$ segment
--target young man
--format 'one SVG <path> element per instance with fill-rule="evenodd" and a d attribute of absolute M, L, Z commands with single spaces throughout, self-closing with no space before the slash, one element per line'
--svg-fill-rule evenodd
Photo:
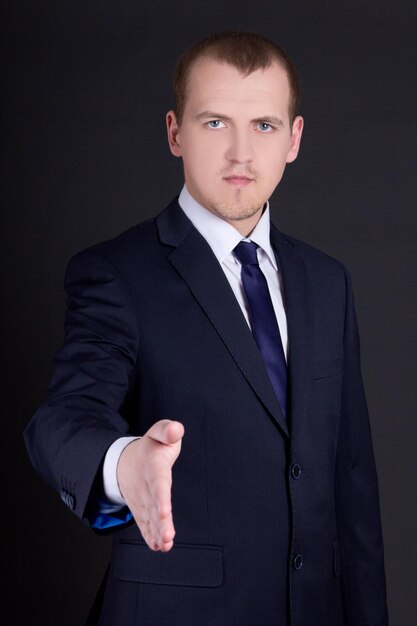
<path fill-rule="evenodd" d="M 69 298 L 65 342 L 56 355 L 56 368 L 46 403 L 39 408 L 24 434 L 33 465 L 58 492 L 72 511 L 98 531 L 112 528 L 114 549 L 101 604 L 96 607 L 101 625 L 356 626 L 387 626 L 385 583 L 377 481 L 369 422 L 361 378 L 357 328 L 349 276 L 342 264 L 278 231 L 269 221 L 269 198 L 280 181 L 287 163 L 297 158 L 304 121 L 298 114 L 299 88 L 293 64 L 276 44 L 251 33 L 221 33 L 202 40 L 180 59 L 175 72 L 176 109 L 166 115 L 170 151 L 183 160 L 185 183 L 180 195 L 157 217 L 75 256 L 69 263 L 65 282 Z"/>

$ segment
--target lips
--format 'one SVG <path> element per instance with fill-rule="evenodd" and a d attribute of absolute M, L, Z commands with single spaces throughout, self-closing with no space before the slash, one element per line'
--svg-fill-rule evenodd
<path fill-rule="evenodd" d="M 247 185 L 253 181 L 254 179 L 245 176 L 231 175 L 232 176 L 223 177 L 225 181 L 230 184 L 239 186 L 243 186 Z"/>

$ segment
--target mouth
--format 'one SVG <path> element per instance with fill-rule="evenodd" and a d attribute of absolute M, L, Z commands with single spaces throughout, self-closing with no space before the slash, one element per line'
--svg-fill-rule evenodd
<path fill-rule="evenodd" d="M 232 185 L 235 186 L 246 186 L 250 184 L 255 179 L 244 176 L 232 175 L 230 176 L 224 177 L 224 179 L 227 183 Z"/>

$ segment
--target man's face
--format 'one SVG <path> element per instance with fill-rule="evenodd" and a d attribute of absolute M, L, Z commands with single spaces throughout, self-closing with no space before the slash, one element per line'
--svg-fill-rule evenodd
<path fill-rule="evenodd" d="M 275 62 L 265 70 L 259 69 L 245 77 L 234 67 L 209 58 L 198 59 L 191 69 L 183 118 L 179 127 L 173 110 L 167 114 L 167 125 L 170 148 L 173 154 L 183 158 L 185 181 L 192 196 L 203 206 L 230 223 L 243 233 L 252 230 L 261 215 L 263 205 L 269 198 L 280 181 L 287 163 L 293 161 L 297 157 L 304 120 L 298 116 L 290 126 L 289 113 L 290 88 L 285 70 Z"/>

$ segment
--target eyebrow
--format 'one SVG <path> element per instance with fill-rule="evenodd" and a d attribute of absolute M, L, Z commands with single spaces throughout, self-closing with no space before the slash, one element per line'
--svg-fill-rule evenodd
<path fill-rule="evenodd" d="M 276 116 L 265 116 L 263 117 L 255 118 L 255 119 L 251 121 L 255 122 L 266 122 L 279 127 L 284 126 L 282 119 Z"/>
<path fill-rule="evenodd" d="M 195 119 L 199 120 L 204 119 L 210 118 L 213 119 L 221 119 L 227 121 L 231 121 L 231 118 L 223 114 L 214 111 L 206 110 L 205 110 L 195 116 Z"/>
<path fill-rule="evenodd" d="M 220 113 L 213 111 L 208 111 L 208 110 L 200 113 L 195 116 L 195 119 L 199 120 L 206 119 L 220 119 L 228 122 L 232 121 L 232 118 Z M 282 119 L 276 116 L 267 115 L 252 119 L 251 122 L 253 123 L 257 122 L 258 123 L 264 122 L 269 123 L 275 126 L 280 127 L 284 126 Z"/>

